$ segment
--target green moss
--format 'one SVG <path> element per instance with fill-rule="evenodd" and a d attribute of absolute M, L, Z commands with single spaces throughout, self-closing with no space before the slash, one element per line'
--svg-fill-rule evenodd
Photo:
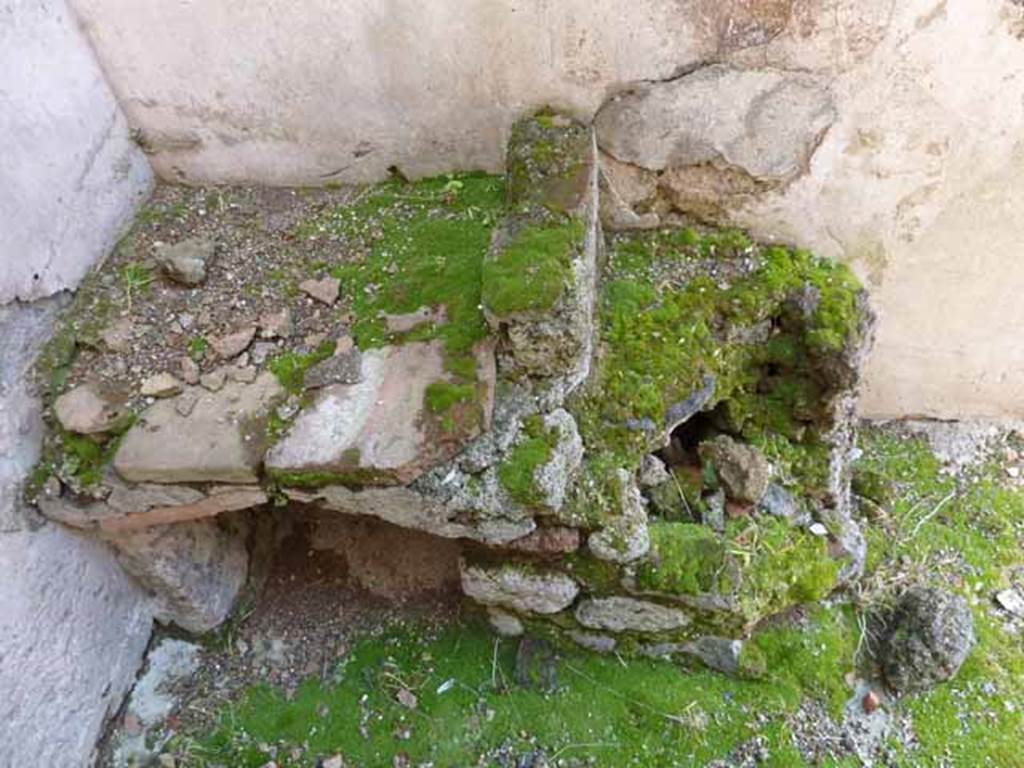
<path fill-rule="evenodd" d="M 861 323 L 860 288 L 845 266 L 814 258 L 809 253 L 777 247 L 759 248 L 738 232 L 706 232 L 684 229 L 613 238 L 610 249 L 599 309 L 599 331 L 604 353 L 592 382 L 571 403 L 588 449 L 614 454 L 622 466 L 635 467 L 643 453 L 658 446 L 661 436 L 628 426 L 645 422 L 660 426 L 669 407 L 702 388 L 708 375 L 715 380 L 714 400 L 728 430 L 757 445 L 783 466 L 789 483 L 806 489 L 820 486 L 827 471 L 827 452 L 821 428 L 829 417 L 818 409 L 830 395 L 827 371 L 832 357 L 858 341 Z"/>
<path fill-rule="evenodd" d="M 417 339 L 443 339 L 448 357 L 464 359 L 488 333 L 480 306 L 481 270 L 493 226 L 503 208 L 503 184 L 501 178 L 473 173 L 429 179 L 412 183 L 393 181 L 368 189 L 357 204 L 329 209 L 298 225 L 295 234 L 300 238 L 328 238 L 342 243 L 346 262 L 327 264 L 327 271 L 341 281 L 341 293 L 350 300 L 355 319 L 352 335 L 363 350 L 391 343 L 382 315 L 409 313 L 423 307 L 444 307 L 447 321 L 418 331 Z"/>
<path fill-rule="evenodd" d="M 310 471 L 285 471 L 273 469 L 266 469 L 266 476 L 268 481 L 280 488 L 306 488 L 313 489 L 336 485 L 351 488 L 359 488 L 380 485 L 382 481 L 382 473 L 369 469 L 354 467 L 348 470 Z M 358 450 L 351 464 L 358 464 Z"/>
<path fill-rule="evenodd" d="M 817 601 L 828 595 L 836 586 L 840 564 L 829 555 L 827 539 L 790 526 L 784 521 L 768 517 L 733 521 L 727 525 L 727 536 L 732 554 L 743 563 L 740 597 L 742 607 L 753 620 L 770 615 L 790 605 Z"/>
<path fill-rule="evenodd" d="M 477 397 L 477 387 L 472 384 L 454 384 L 443 381 L 437 381 L 429 384 L 425 392 L 425 403 L 428 409 L 435 415 L 444 414 L 457 404 L 471 402 Z"/>
<path fill-rule="evenodd" d="M 715 533 L 708 527 L 700 524 L 669 522 L 658 522 L 650 524 L 651 554 L 637 569 L 636 578 L 637 585 L 640 589 L 675 594 L 695 595 L 714 592 L 727 593 L 735 587 L 732 581 L 726 549 Z"/>
<path fill-rule="evenodd" d="M 513 125 L 506 155 L 508 200 L 511 207 L 518 212 L 530 211 L 535 214 L 545 211 L 563 215 L 577 209 L 585 193 L 589 179 L 588 162 L 592 149 L 590 134 L 586 126 L 563 115 L 545 110 L 533 116 L 521 119 Z"/>
<path fill-rule="evenodd" d="M 549 461 L 559 438 L 557 429 L 546 430 L 540 416 L 530 416 L 524 423 L 525 438 L 514 446 L 498 468 L 498 477 L 501 484 L 514 500 L 526 506 L 539 506 L 543 501 L 543 493 L 536 483 L 535 471 Z"/>
<path fill-rule="evenodd" d="M 40 475 L 47 470 L 54 471 L 66 482 L 79 491 L 88 491 L 101 483 L 105 468 L 112 462 L 124 434 L 134 422 L 135 418 L 134 414 L 127 414 L 109 432 L 101 436 L 80 435 L 60 430 L 49 440 L 39 467 Z"/>
<path fill-rule="evenodd" d="M 543 312 L 553 307 L 562 295 L 571 278 L 572 259 L 583 240 L 584 224 L 576 219 L 569 219 L 562 222 L 528 225 L 512 235 L 511 240 L 486 261 L 483 272 L 483 301 L 488 310 L 499 317 L 531 312 Z"/>
<path fill-rule="evenodd" d="M 323 343 L 311 352 L 307 353 L 286 352 L 276 356 L 267 363 L 269 369 L 288 392 L 297 394 L 303 392 L 305 374 L 312 366 L 329 358 L 334 354 L 337 344 L 333 341 L 328 341 Z"/>
<path fill-rule="evenodd" d="M 198 335 L 190 339 L 187 348 L 187 354 L 193 361 L 198 362 L 202 360 L 206 353 L 209 347 L 209 342 L 203 335 Z"/>
<path fill-rule="evenodd" d="M 672 662 L 598 655 L 568 648 L 556 660 L 558 687 L 549 694 L 514 684 L 516 640 L 496 640 L 485 626 L 464 622 L 436 632 L 404 625 L 356 642 L 351 653 L 326 681 L 308 680 L 291 697 L 262 684 L 249 690 L 239 701 L 225 704 L 212 730 L 178 737 L 179 754 L 189 753 L 187 766 L 227 765 L 258 768 L 268 761 L 268 746 L 276 747 L 276 762 L 284 768 L 307 764 L 309 755 L 342 755 L 352 765 L 389 765 L 398 753 L 412 763 L 444 766 L 491 765 L 499 745 L 520 755 L 545 750 L 550 761 L 575 760 L 599 767 L 703 765 L 722 758 L 757 735 L 772 756 L 767 765 L 791 768 L 807 765 L 794 747 L 786 719 L 806 696 L 825 696 L 828 703 L 844 689 L 843 675 L 851 669 L 855 625 L 846 617 L 812 613 L 807 627 L 793 631 L 772 630 L 748 651 L 754 668 L 762 654 L 768 673 L 764 680 L 737 680 L 703 669 L 687 671 Z M 405 709 L 395 697 L 402 686 L 417 695 L 417 710 Z M 291 759 L 292 747 L 303 745 L 301 761 Z"/>

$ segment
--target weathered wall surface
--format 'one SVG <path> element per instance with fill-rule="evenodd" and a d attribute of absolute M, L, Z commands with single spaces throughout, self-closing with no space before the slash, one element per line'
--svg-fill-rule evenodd
<path fill-rule="evenodd" d="M 801 77 L 828 91 L 832 111 L 823 134 L 814 133 L 810 159 L 790 177 L 751 187 L 743 175 L 729 177 L 720 217 L 852 263 L 871 285 L 881 321 L 862 406 L 866 415 L 1001 416 L 1024 413 L 1024 347 L 1011 342 L 1024 307 L 1015 297 L 1024 288 L 1023 225 L 1012 214 L 1021 187 L 1019 135 L 1024 67 L 1024 8 L 1015 0 L 644 0 L 414 2 L 409 0 L 363 3 L 212 0 L 201 7 L 185 3 L 72 0 L 133 125 L 140 128 L 157 170 L 166 179 L 199 182 L 254 181 L 287 184 L 376 179 L 394 164 L 411 176 L 459 168 L 499 169 L 509 124 L 521 112 L 547 103 L 589 118 L 615 93 L 643 80 L 651 86 L 711 63 Z M 704 166 L 676 176 L 678 186 L 707 181 Z M 785 124 L 786 112 L 760 115 L 768 126 Z M 712 155 L 712 166 L 730 154 Z"/>
<path fill-rule="evenodd" d="M 1 0 L 0 5 L 0 305 L 14 299 L 30 300 L 76 286 L 89 267 L 109 250 L 118 233 L 149 188 L 152 175 L 144 155 L 130 139 L 129 130 L 87 42 L 63 0 Z"/>
<path fill-rule="evenodd" d="M 148 596 L 122 571 L 108 546 L 53 523 L 47 523 L 20 502 L 20 483 L 39 455 L 41 428 L 38 402 L 29 394 L 25 375 L 37 349 L 49 334 L 57 307 L 54 299 L 28 304 L 14 303 L 0 309 L 0 564 L 0 723 L 0 766 L 48 765 L 75 768 L 87 765 L 106 717 L 116 711 L 133 680 L 150 637 L 153 615 Z"/>

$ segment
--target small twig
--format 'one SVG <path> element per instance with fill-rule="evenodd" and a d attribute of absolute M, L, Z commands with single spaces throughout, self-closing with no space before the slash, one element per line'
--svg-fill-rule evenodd
<path fill-rule="evenodd" d="M 953 490 L 945 497 L 928 513 L 918 521 L 909 535 L 900 541 L 900 544 L 905 544 L 914 538 L 925 523 L 936 515 L 946 503 L 950 501 L 956 494 L 956 490 Z"/>
<path fill-rule="evenodd" d="M 492 679 L 491 683 L 492 689 L 497 688 L 497 659 L 498 653 L 499 641 L 496 637 L 494 641 L 492 657 Z"/>
<path fill-rule="evenodd" d="M 551 760 L 556 760 L 564 751 L 572 749 L 591 748 L 612 748 L 620 746 L 617 742 L 593 742 L 589 743 L 574 743 L 563 746 L 551 754 Z"/>

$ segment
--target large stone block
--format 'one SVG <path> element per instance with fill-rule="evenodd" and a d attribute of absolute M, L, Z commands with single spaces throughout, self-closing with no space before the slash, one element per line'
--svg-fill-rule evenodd
<path fill-rule="evenodd" d="M 359 380 L 352 384 L 335 384 L 324 389 L 314 404 L 299 414 L 283 439 L 267 453 L 266 469 L 285 478 L 306 473 L 327 473 L 359 485 L 407 484 L 428 469 L 454 456 L 467 442 L 489 426 L 493 399 L 494 376 L 493 357 L 489 346 L 478 350 L 477 384 L 455 403 L 432 403 L 431 396 L 439 390 L 439 401 L 446 391 L 457 393 L 445 369 L 444 342 L 432 340 L 368 350 L 361 355 Z"/>
<path fill-rule="evenodd" d="M 266 444 L 265 423 L 270 409 L 285 393 L 273 374 L 264 371 L 252 384 L 230 382 L 219 391 L 200 395 L 187 417 L 179 413 L 173 400 L 160 400 L 143 412 L 124 438 L 115 456 L 113 465 L 118 474 L 127 481 L 163 483 L 190 482 L 253 483 L 257 481 Z"/>
<path fill-rule="evenodd" d="M 244 533 L 230 529 L 214 520 L 199 520 L 169 525 L 156 526 L 136 531 L 127 531 L 107 534 L 106 538 L 113 545 L 124 568 L 153 594 L 158 620 L 171 622 L 190 632 L 204 632 L 216 627 L 227 617 L 238 594 L 245 582 L 248 570 L 248 553 Z"/>

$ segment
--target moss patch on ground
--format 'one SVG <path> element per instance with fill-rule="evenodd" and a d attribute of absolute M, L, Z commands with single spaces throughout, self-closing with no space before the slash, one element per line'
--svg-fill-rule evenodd
<path fill-rule="evenodd" d="M 825 616 L 809 631 L 775 630 L 758 641 L 771 674 L 763 681 L 737 681 L 704 670 L 686 671 L 668 662 L 618 659 L 568 650 L 558 661 L 558 687 L 553 694 L 519 687 L 514 682 L 515 642 L 495 639 L 486 627 L 474 623 L 460 624 L 429 638 L 412 629 L 399 629 L 359 642 L 337 671 L 335 684 L 310 681 L 289 702 L 278 692 L 261 685 L 222 711 L 212 732 L 178 738 L 168 751 L 176 751 L 185 766 L 264 766 L 272 746 L 281 768 L 308 764 L 316 756 L 342 755 L 349 765 L 389 765 L 397 754 L 414 764 L 429 762 L 438 766 L 494 765 L 501 751 L 522 754 L 541 749 L 552 759 L 583 759 L 596 766 L 651 765 L 701 765 L 721 757 L 753 735 L 767 736 L 772 759 L 767 765 L 791 766 L 804 764 L 790 743 L 785 718 L 807 694 L 829 696 L 843 688 L 842 676 L 852 662 L 852 648 L 842 641 L 850 618 Z M 403 706 L 397 697 L 402 688 L 416 695 L 416 709 Z M 766 718 L 768 725 L 759 725 L 755 715 Z M 292 748 L 302 757 L 292 761 Z"/>
<path fill-rule="evenodd" d="M 502 178 L 475 173 L 434 178 L 412 183 L 393 181 L 370 188 L 357 203 L 326 210 L 296 228 L 297 237 L 325 237 L 340 241 L 350 251 L 347 264 L 326 265 L 326 271 L 341 281 L 341 294 L 349 298 L 354 316 L 353 336 L 361 349 L 383 346 L 391 341 L 383 315 L 409 313 L 424 307 L 444 307 L 447 320 L 418 333 L 421 339 L 441 338 L 452 360 L 468 357 L 474 345 L 488 335 L 481 308 L 481 272 L 492 229 L 504 207 L 504 184 Z"/>
<path fill-rule="evenodd" d="M 930 583 L 961 593 L 972 607 L 978 644 L 953 681 L 906 702 L 920 748 L 901 752 L 897 766 L 1011 766 L 1020 764 L 1020 739 L 1024 727 L 1024 647 L 992 603 L 994 593 L 1009 586 L 1014 573 L 1024 574 L 1024 492 L 1009 479 L 998 460 L 988 460 L 957 475 L 947 473 L 923 440 L 880 429 L 870 429 L 862 437 L 855 487 L 862 496 L 862 507 L 873 520 L 867 531 L 869 547 L 868 571 L 863 588 L 866 601 L 884 603 L 894 587 L 909 580 Z"/>

